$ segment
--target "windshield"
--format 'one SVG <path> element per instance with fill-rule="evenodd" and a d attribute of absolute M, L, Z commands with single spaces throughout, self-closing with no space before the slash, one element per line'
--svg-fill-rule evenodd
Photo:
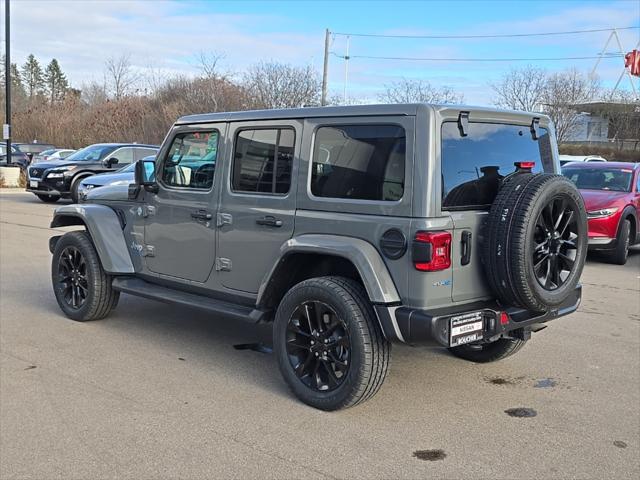
<path fill-rule="evenodd" d="M 113 152 L 119 146 L 103 145 L 93 145 L 84 148 L 74 153 L 66 158 L 65 160 L 70 161 L 97 161 L 101 160 L 106 157 L 109 153 Z"/>
<path fill-rule="evenodd" d="M 598 190 L 611 191 L 627 192 L 631 191 L 631 186 L 633 169 L 609 168 L 563 168 L 562 174 L 575 183 L 578 189 Z"/>

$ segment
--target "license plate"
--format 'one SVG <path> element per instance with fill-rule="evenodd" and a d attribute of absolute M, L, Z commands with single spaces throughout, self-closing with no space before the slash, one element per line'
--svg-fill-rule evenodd
<path fill-rule="evenodd" d="M 483 339 L 484 323 L 482 312 L 473 312 L 456 316 L 450 318 L 449 341 L 449 345 L 453 347 L 469 343 Z"/>
<path fill-rule="evenodd" d="M 39 182 L 34 180 L 30 180 L 29 184 L 30 186 L 30 188 L 38 188 Z"/>

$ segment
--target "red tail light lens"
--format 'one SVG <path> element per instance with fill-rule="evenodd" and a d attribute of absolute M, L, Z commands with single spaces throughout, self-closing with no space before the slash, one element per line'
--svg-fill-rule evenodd
<path fill-rule="evenodd" d="M 417 232 L 414 239 L 412 255 L 415 268 L 421 271 L 434 271 L 445 270 L 451 266 L 451 236 L 450 232 L 438 231 L 436 232 Z"/>
<path fill-rule="evenodd" d="M 535 166 L 535 162 L 531 161 L 524 161 L 520 162 L 515 162 L 514 164 L 517 168 L 526 170 L 530 170 L 534 168 Z"/>
<path fill-rule="evenodd" d="M 505 312 L 504 311 L 500 313 L 500 321 L 501 325 L 505 325 L 509 323 L 509 315 Z"/>

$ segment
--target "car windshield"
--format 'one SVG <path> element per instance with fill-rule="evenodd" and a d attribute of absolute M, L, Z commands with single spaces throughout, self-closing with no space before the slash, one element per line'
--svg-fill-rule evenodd
<path fill-rule="evenodd" d="M 627 192 L 631 191 L 631 186 L 633 170 L 622 168 L 563 168 L 562 174 L 575 183 L 578 189 L 598 190 L 611 191 Z"/>
<path fill-rule="evenodd" d="M 56 152 L 56 150 L 54 149 L 48 149 L 48 150 L 41 151 L 39 155 L 45 156 L 46 155 L 50 155 Z"/>
<path fill-rule="evenodd" d="M 115 150 L 119 146 L 103 145 L 93 145 L 84 148 L 66 157 L 66 161 L 98 161 L 103 159 L 107 155 Z"/>

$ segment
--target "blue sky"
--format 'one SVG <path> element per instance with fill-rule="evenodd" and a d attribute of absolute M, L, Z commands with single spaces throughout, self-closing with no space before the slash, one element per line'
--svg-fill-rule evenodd
<path fill-rule="evenodd" d="M 197 54 L 201 51 L 224 53 L 222 68 L 238 76 L 252 63 L 262 60 L 274 60 L 300 65 L 311 65 L 321 71 L 325 28 L 338 32 L 401 34 L 484 34 L 525 33 L 634 26 L 640 26 L 640 1 L 421 1 L 165 1 L 138 0 L 57 2 L 33 0 L 13 0 L 13 59 L 22 62 L 28 53 L 33 53 L 45 63 L 55 56 L 76 86 L 90 80 L 101 80 L 105 58 L 128 53 L 137 70 L 147 75 L 197 74 Z M 350 55 L 456 58 L 520 58 L 590 56 L 598 54 L 608 36 L 607 31 L 582 35 L 478 40 L 442 40 L 384 39 L 351 37 Z M 435 85 L 447 85 L 463 93 L 468 103 L 489 104 L 493 95 L 488 85 L 510 69 L 528 63 L 486 62 L 479 63 L 417 62 L 361 59 L 354 58 L 349 63 L 348 96 L 373 101 L 387 84 L 402 77 L 426 79 Z M 605 87 L 614 84 L 622 68 L 621 60 L 605 59 L 597 71 Z M 332 55 L 330 62 L 330 89 L 336 94 L 342 94 L 344 78 L 344 61 Z M 596 60 L 529 62 L 551 71 L 574 67 L 589 72 Z M 632 50 L 640 37 L 640 29 L 620 31 L 624 50 Z M 334 36 L 331 48 L 338 56 L 346 52 L 346 36 Z M 33 26 L 51 25 L 51 29 Z"/>

